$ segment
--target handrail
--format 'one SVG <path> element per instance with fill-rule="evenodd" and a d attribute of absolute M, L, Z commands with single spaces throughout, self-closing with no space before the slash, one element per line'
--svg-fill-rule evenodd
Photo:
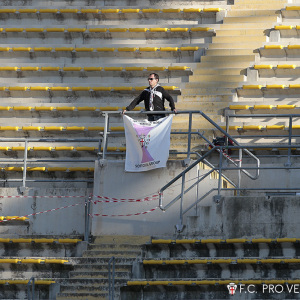
<path fill-rule="evenodd" d="M 31 277 L 27 284 L 27 298 L 30 300 L 35 300 L 35 278 L 33 277 Z M 30 291 L 30 283 L 31 285 L 31 294 Z"/>
<path fill-rule="evenodd" d="M 108 264 L 108 274 L 109 292 L 109 300 L 114 300 L 114 293 L 115 275 L 115 258 L 116 257 L 112 256 L 109 261 Z M 112 265 L 112 277 L 111 274 L 111 263 Z"/>

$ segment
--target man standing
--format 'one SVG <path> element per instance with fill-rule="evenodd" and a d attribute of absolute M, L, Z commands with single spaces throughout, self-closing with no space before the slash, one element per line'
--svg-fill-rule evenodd
<path fill-rule="evenodd" d="M 175 113 L 177 113 L 174 102 L 173 98 L 167 93 L 163 87 L 158 84 L 159 80 L 159 76 L 155 73 L 151 73 L 148 78 L 149 87 L 143 90 L 143 92 L 130 103 L 123 112 L 123 115 L 127 111 L 133 110 L 135 106 L 141 102 L 144 101 L 146 111 L 165 111 L 164 102 L 165 98 L 168 101 L 171 109 Z M 147 116 L 149 121 L 155 121 L 161 118 L 165 117 L 165 114 L 149 114 Z"/>

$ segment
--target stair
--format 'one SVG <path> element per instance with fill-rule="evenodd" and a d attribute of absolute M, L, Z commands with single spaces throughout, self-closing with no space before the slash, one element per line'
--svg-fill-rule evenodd
<path fill-rule="evenodd" d="M 115 297 L 118 298 L 120 291 L 120 287 L 124 285 L 131 278 L 132 264 L 138 257 L 141 257 L 142 253 L 141 246 L 150 240 L 150 236 L 102 236 L 100 237 L 95 237 L 94 242 L 88 245 L 88 250 L 84 251 L 82 257 L 79 262 L 74 266 L 74 270 L 69 273 L 69 278 L 60 280 L 60 292 L 57 296 L 56 300 L 79 299 L 97 299 L 101 300 L 108 299 L 109 288 L 108 277 L 108 263 L 111 257 L 115 257 Z"/>

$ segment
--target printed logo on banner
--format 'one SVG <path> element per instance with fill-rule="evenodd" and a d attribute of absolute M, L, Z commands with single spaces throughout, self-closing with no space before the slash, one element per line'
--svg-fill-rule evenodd
<path fill-rule="evenodd" d="M 228 290 L 230 295 L 234 295 L 236 291 L 237 287 L 238 286 L 234 283 L 229 283 L 227 286 Z"/>

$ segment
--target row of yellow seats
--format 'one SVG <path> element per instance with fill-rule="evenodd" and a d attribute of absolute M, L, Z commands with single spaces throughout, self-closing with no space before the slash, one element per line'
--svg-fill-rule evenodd
<path fill-rule="evenodd" d="M 237 238 L 235 239 L 179 239 L 175 240 L 167 239 L 152 239 L 151 243 L 154 244 L 197 244 L 199 243 L 204 244 L 208 244 L 212 243 L 217 244 L 223 244 L 228 243 L 226 244 L 241 243 L 293 243 L 300 242 L 300 238 L 278 238 L 274 239 L 266 238 L 261 238 L 249 239 Z"/>
<path fill-rule="evenodd" d="M 34 111 L 38 112 L 45 111 L 53 112 L 58 111 L 97 111 L 101 112 L 106 111 L 117 111 L 125 109 L 125 107 L 115 107 L 111 106 L 101 107 L 79 106 L 81 107 L 67 106 L 60 106 L 56 107 L 48 106 L 37 106 L 33 107 L 29 106 L 0 106 L 0 111 Z M 137 107 L 133 110 L 137 111 L 140 111 L 143 107 Z"/>
<path fill-rule="evenodd" d="M 61 71 L 88 71 L 86 72 L 93 71 L 97 71 L 95 72 L 102 71 L 146 71 L 185 71 L 190 69 L 190 67 L 186 66 L 172 66 L 166 67 L 162 66 L 144 67 L 53 67 L 49 66 L 45 67 L 27 66 L 20 67 L 0 66 L 0 71 Z"/>
<path fill-rule="evenodd" d="M 253 68 L 257 70 L 264 69 L 271 69 L 275 68 L 280 69 L 294 69 L 298 66 L 294 64 L 286 64 L 274 66 L 270 64 L 263 64 L 261 65 L 254 65 Z"/>
<path fill-rule="evenodd" d="M 5 280 L 1 279 L 0 282 L 1 285 L 19 285 L 19 284 L 23 285 L 27 285 L 29 282 L 29 280 Z M 35 279 L 34 284 L 39 285 L 49 285 L 55 283 L 55 281 L 51 280 L 43 280 Z"/>
<path fill-rule="evenodd" d="M 32 146 L 34 147 L 29 147 L 28 146 L 27 151 L 97 151 L 98 149 L 97 147 L 83 146 L 76 147 L 70 146 L 60 146 L 56 147 L 42 146 Z M 22 146 L 14 146 L 10 147 L 6 146 L 0 146 L 0 151 L 24 151 L 26 147 Z M 108 148 L 107 146 L 107 151 L 119 151 L 121 152 L 126 151 L 126 147 L 117 147 L 109 146 Z M 103 150 L 103 148 L 100 149 Z"/>
<path fill-rule="evenodd" d="M 236 110 L 247 110 L 251 109 L 258 110 L 262 110 L 279 109 L 293 109 L 297 107 L 296 105 L 256 105 L 252 106 L 246 105 L 231 105 L 230 104 L 229 109 Z M 299 106 L 298 107 L 299 109 Z"/>
<path fill-rule="evenodd" d="M 26 264 L 30 263 L 31 264 L 62 264 L 69 263 L 69 261 L 68 260 L 58 259 L 35 259 L 31 258 L 23 259 L 16 258 L 14 259 L 0 259 L 0 264 L 4 263 L 17 264 L 25 263 Z"/>
<path fill-rule="evenodd" d="M 48 47 L 0 47 L 0 52 L 75 52 L 116 52 L 114 51 L 121 52 L 158 52 L 156 51 L 165 52 L 192 51 L 196 51 L 200 48 L 196 46 L 186 46 L 182 47 L 127 47 L 121 47 L 117 48 L 111 47 L 101 47 L 97 48 L 89 47 L 54 47 L 56 48 Z"/>
<path fill-rule="evenodd" d="M 267 89 L 298 89 L 300 88 L 300 84 L 291 84 L 287 85 L 281 84 L 268 84 L 264 86 L 259 84 L 255 85 L 244 85 L 243 84 L 242 89 L 247 90 L 261 90 L 262 88 Z"/>
<path fill-rule="evenodd" d="M 274 26 L 274 29 L 277 30 L 288 30 L 295 29 L 299 30 L 300 28 L 300 26 L 298 25 L 278 25 Z"/>
<path fill-rule="evenodd" d="M 42 86 L 32 86 L 28 87 L 24 86 L 12 86 L 8 87 L 4 86 L 0 86 L 0 91 L 63 91 L 68 92 L 73 91 L 84 91 L 91 92 L 96 91 L 94 92 L 101 91 L 106 92 L 117 91 L 141 91 L 148 87 L 144 86 L 132 87 L 128 86 L 109 87 L 101 86 L 94 87 L 78 86 L 69 87 L 61 86 L 50 87 Z M 167 90 L 175 90 L 179 88 L 175 86 L 162 86 Z"/>
<path fill-rule="evenodd" d="M 69 239 L 71 238 L 59 239 L 41 238 L 11 238 L 0 238 L 0 243 L 53 243 L 58 244 L 56 243 L 65 244 L 75 244 L 82 241 L 81 239 Z"/>
<path fill-rule="evenodd" d="M 71 32 L 83 33 L 87 32 L 94 33 L 100 33 L 111 32 L 109 33 L 119 32 L 123 33 L 128 32 L 132 32 L 136 33 L 143 32 L 196 32 L 206 32 L 213 29 L 208 27 L 202 27 L 182 28 L 178 27 L 172 28 L 157 28 L 159 27 L 153 28 L 64 28 L 60 27 L 56 28 L 29 28 L 9 27 L 7 28 L 0 28 L 0 32 L 7 33 L 12 32 L 16 33 L 17 32 L 29 32 L 44 33 L 48 32 L 52 33 L 67 32 L 73 33 Z"/>
<path fill-rule="evenodd" d="M 300 259 L 294 258 L 274 258 L 266 259 L 248 258 L 245 258 L 241 259 L 188 259 L 190 260 L 184 259 L 171 259 L 165 260 L 167 259 L 157 260 L 143 260 L 143 264 L 146 265 L 174 265 L 197 264 L 278 264 L 285 263 L 287 264 L 300 263 Z"/>
<path fill-rule="evenodd" d="M 264 45 L 264 49 L 273 50 L 278 50 L 287 49 L 289 50 L 300 49 L 300 45 L 296 45 L 294 44 L 292 45 L 286 45 L 288 46 L 280 45 Z"/>
<path fill-rule="evenodd" d="M 47 126 L 43 127 L 37 126 L 24 126 L 20 127 L 16 126 L 0 126 L 0 131 L 103 131 L 105 127 L 99 126 L 93 126 L 89 127 L 79 126 L 69 126 L 65 127 L 61 126 Z M 124 127 L 117 126 L 115 127 L 110 127 L 110 131 L 124 131 Z"/>
<path fill-rule="evenodd" d="M 300 6 L 287 6 L 286 9 L 288 11 L 295 11 L 300 10 Z"/>
<path fill-rule="evenodd" d="M 235 130 L 240 131 L 238 130 L 253 131 L 257 131 L 274 130 L 288 130 L 289 128 L 289 126 L 281 125 L 245 125 L 241 126 L 237 125 L 231 125 L 230 127 L 229 125 L 229 130 Z M 300 125 L 292 125 L 292 129 L 300 129 Z M 226 127 L 225 126 L 221 126 L 222 129 L 226 129 Z"/>
<path fill-rule="evenodd" d="M 181 8 L 157 9 L 149 8 L 147 9 L 91 9 L 0 9 L 0 13 L 84 13 L 82 14 L 90 13 L 97 14 L 126 13 L 178 13 L 182 12 L 187 13 L 212 12 L 220 12 L 223 8 L 193 8 L 179 9 Z"/>
<path fill-rule="evenodd" d="M 272 285 L 270 284 L 277 285 L 294 284 L 298 284 L 300 283 L 300 279 L 290 280 L 265 279 L 261 279 L 241 280 L 240 278 L 236 279 L 232 278 L 233 279 L 223 280 L 178 280 L 174 281 L 170 280 L 156 280 L 150 281 L 142 280 L 128 281 L 127 284 L 129 286 L 151 286 L 164 285 L 164 286 L 177 285 L 227 285 L 233 282 L 238 282 L 239 284 L 250 285 L 256 285 L 267 284 Z"/>
<path fill-rule="evenodd" d="M 0 220 L 2 221 L 6 220 L 5 221 L 17 220 L 18 221 L 25 221 L 29 219 L 29 218 L 21 216 L 0 216 Z"/>
<path fill-rule="evenodd" d="M 94 168 L 92 167 L 28 167 L 25 169 L 29 172 L 37 171 L 42 172 L 94 172 Z M 0 167 L 0 171 L 7 171 L 22 172 L 24 169 L 24 167 Z"/>

